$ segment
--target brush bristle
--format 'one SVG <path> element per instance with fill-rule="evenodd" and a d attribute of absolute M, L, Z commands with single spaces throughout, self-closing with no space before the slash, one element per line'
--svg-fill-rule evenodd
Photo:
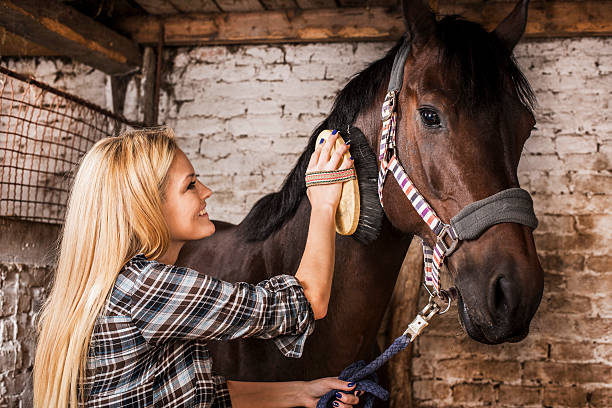
<path fill-rule="evenodd" d="M 360 210 L 359 221 L 356 232 L 351 236 L 358 241 L 366 245 L 377 239 L 381 229 L 384 216 L 384 212 L 379 200 L 377 185 L 378 172 L 377 161 L 375 154 L 369 145 L 365 136 L 359 128 L 351 126 L 348 133 L 340 131 L 341 135 L 345 141 L 350 140 L 350 152 L 353 158 L 356 171 L 360 195 Z"/>

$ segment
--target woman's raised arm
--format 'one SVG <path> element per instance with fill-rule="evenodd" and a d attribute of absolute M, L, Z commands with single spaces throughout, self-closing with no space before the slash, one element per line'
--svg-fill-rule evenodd
<path fill-rule="evenodd" d="M 335 258 L 335 214 L 339 203 L 342 190 L 342 183 L 310 186 L 307 191 L 311 206 L 310 222 L 305 250 L 295 276 L 303 286 L 305 295 L 311 304 L 315 319 L 320 319 L 326 316 L 330 296 Z M 344 145 L 330 154 L 331 148 L 335 145 L 338 134 L 335 130 L 324 144 L 320 144 L 315 150 L 311 157 L 308 167 L 307 172 L 318 171 L 326 171 L 350 168 L 353 164 L 352 160 L 345 158 L 345 154 L 348 149 L 348 145 Z"/>

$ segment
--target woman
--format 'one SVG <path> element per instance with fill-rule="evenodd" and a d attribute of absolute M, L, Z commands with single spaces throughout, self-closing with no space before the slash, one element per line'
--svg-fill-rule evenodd
<path fill-rule="evenodd" d="M 228 381 L 214 373 L 205 340 L 223 340 L 253 336 L 273 339 L 283 354 L 293 357 L 301 356 L 306 336 L 313 330 L 313 320 L 325 317 L 330 294 L 334 260 L 334 217 L 341 190 L 340 184 L 308 187 L 308 195 L 312 209 L 306 248 L 295 277 L 287 275 L 276 276 L 255 286 L 244 283 L 231 284 L 173 265 L 184 242 L 210 236 L 216 229 L 206 213 L 206 200 L 212 192 L 197 180 L 191 163 L 177 146 L 170 128 L 129 131 L 122 136 L 101 140 L 85 155 L 77 172 L 67 210 L 53 287 L 41 313 L 34 371 L 34 403 L 36 407 L 100 406 L 125 407 L 250 407 L 315 406 L 319 397 L 332 389 L 347 391 L 338 394 L 333 406 L 344 407 L 358 403 L 358 398 L 352 392 L 354 385 L 335 378 L 326 378 L 307 382 L 255 383 Z M 317 147 L 310 160 L 308 172 L 344 169 L 352 167 L 352 160 L 343 159 L 347 146 L 329 154 L 337 136 L 333 135 L 326 143 Z"/>

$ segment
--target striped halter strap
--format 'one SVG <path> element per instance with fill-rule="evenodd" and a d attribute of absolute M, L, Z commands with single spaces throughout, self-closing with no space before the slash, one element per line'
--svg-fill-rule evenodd
<path fill-rule="evenodd" d="M 433 249 L 423 241 L 424 267 L 424 276 L 426 284 L 434 295 L 440 294 L 439 272 L 445 258 L 453 252 L 460 240 L 475 239 L 486 229 L 495 224 L 505 222 L 514 222 L 536 228 L 537 219 L 533 210 L 533 203 L 528 192 L 519 188 L 510 188 L 467 206 L 451 219 L 450 224 L 444 223 L 417 189 L 398 160 L 396 148 L 397 97 L 402 87 L 404 66 L 410 49 L 410 43 L 406 37 L 395 57 L 388 89 L 382 108 L 382 130 L 379 153 L 380 168 L 378 178 L 378 192 L 381 205 L 383 205 L 383 188 L 387 173 L 391 171 L 404 193 L 416 211 L 437 237 L 436 243 Z"/>

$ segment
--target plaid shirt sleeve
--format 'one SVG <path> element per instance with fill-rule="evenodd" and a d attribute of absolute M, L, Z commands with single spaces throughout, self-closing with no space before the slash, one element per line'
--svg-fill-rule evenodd
<path fill-rule="evenodd" d="M 314 330 L 314 315 L 301 285 L 293 276 L 279 275 L 255 285 L 242 282 L 234 284 L 216 279 L 188 268 L 172 266 L 153 261 L 138 275 L 131 298 L 130 311 L 133 322 L 147 341 L 152 344 L 159 344 L 175 339 L 197 339 L 226 340 L 245 337 L 273 338 L 277 346 L 284 355 L 290 357 L 301 357 L 306 338 Z"/>

